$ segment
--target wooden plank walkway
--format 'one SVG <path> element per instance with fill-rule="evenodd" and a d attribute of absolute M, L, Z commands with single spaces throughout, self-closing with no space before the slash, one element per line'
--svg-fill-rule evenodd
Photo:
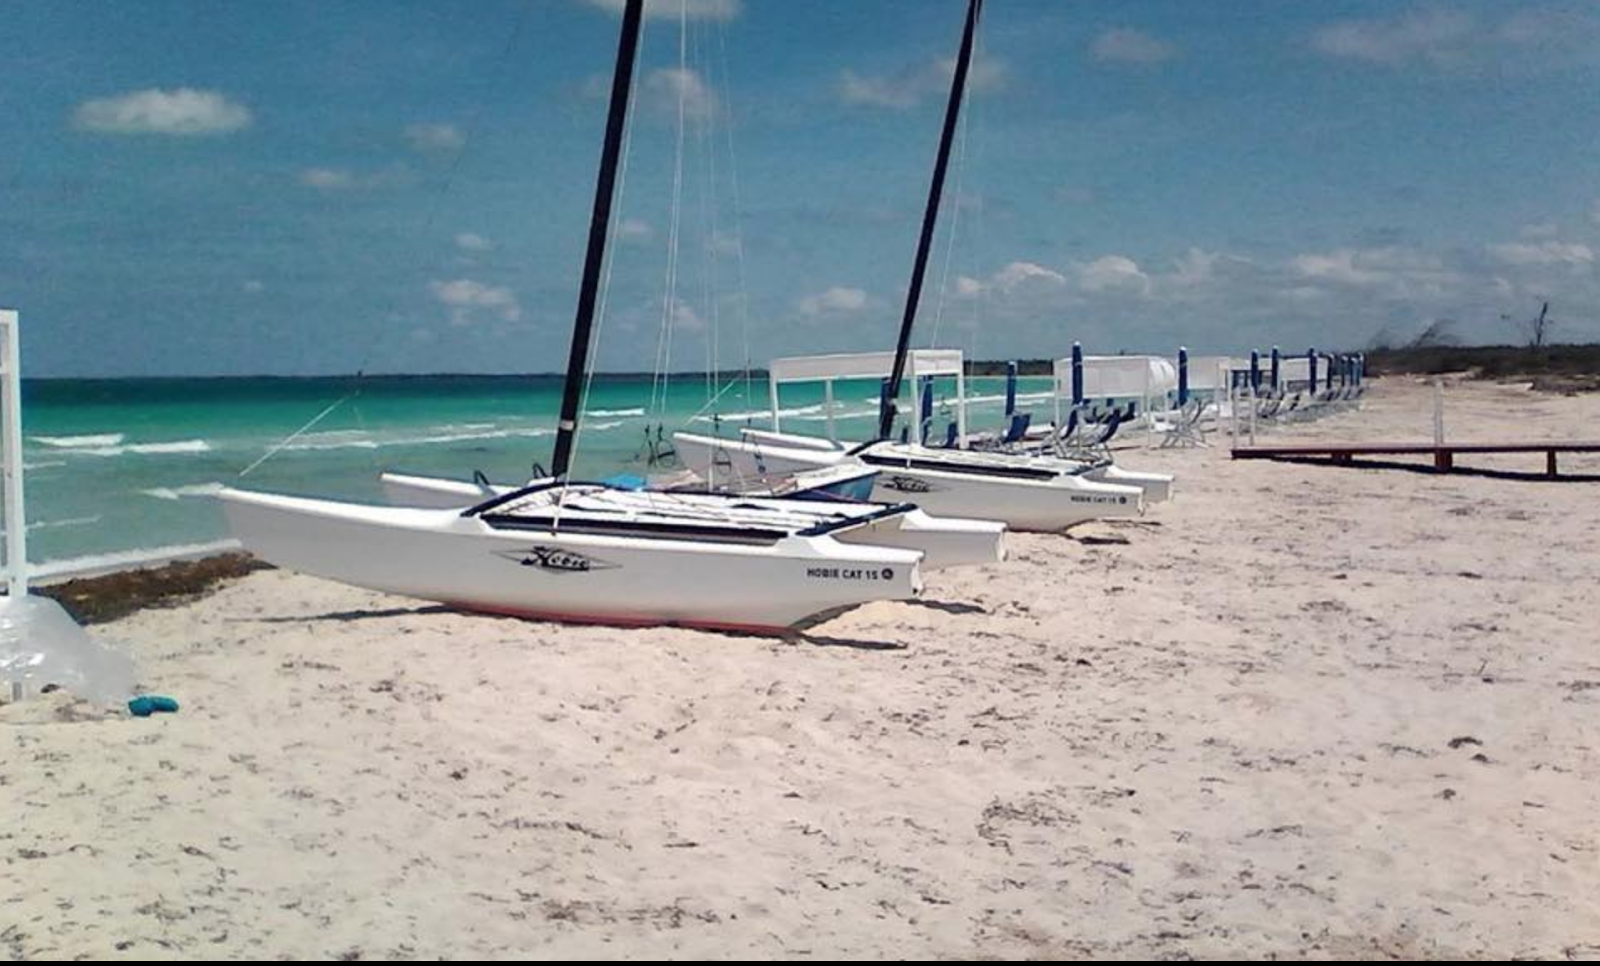
<path fill-rule="evenodd" d="M 1460 454 L 1491 454 L 1544 453 L 1546 457 L 1546 478 L 1559 478 L 1557 453 L 1600 453 L 1600 441 L 1552 441 L 1538 442 L 1498 443 L 1467 442 L 1438 444 L 1430 443 L 1304 443 L 1277 445 L 1240 446 L 1232 449 L 1233 459 L 1254 459 L 1304 461 L 1324 460 L 1336 464 L 1351 464 L 1357 457 L 1403 455 L 1432 455 L 1435 469 L 1447 473 L 1455 468 L 1455 457 Z"/>

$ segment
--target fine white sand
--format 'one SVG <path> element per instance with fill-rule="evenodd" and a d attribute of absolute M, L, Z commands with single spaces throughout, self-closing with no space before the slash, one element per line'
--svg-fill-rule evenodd
<path fill-rule="evenodd" d="M 925 602 L 866 606 L 789 641 L 683 631 L 567 627 L 465 615 L 281 572 L 257 573 L 196 604 L 147 612 L 95 631 L 132 648 L 147 686 L 184 703 L 177 716 L 83 720 L 59 695 L 0 710 L 0 952 L 16 957 L 569 957 L 1600 956 L 1600 485 L 1229 461 L 1225 449 L 1123 452 L 1124 464 L 1179 472 L 1180 495 L 1136 523 L 1090 525 L 1070 536 L 1014 536 L 1009 563 L 931 576 Z M 1515 386 L 1464 384 L 1451 389 L 1451 435 L 1599 437 L 1600 397 L 1545 397 Z M 1430 391 L 1413 381 L 1385 380 L 1357 412 L 1271 433 L 1273 438 L 1428 438 Z M 1542 455 L 1494 461 L 1538 471 Z"/>

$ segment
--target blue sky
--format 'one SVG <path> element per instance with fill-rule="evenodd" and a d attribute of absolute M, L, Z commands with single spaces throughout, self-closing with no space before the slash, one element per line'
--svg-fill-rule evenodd
<path fill-rule="evenodd" d="M 1076 338 L 1092 351 L 1365 346 L 1382 334 L 1401 339 L 1444 317 L 1468 340 L 1516 340 L 1513 324 L 1549 297 L 1564 340 L 1600 339 L 1600 4 L 1574 1 L 1452 4 L 990 0 L 974 91 L 924 303 L 921 335 L 989 358 L 1062 355 Z M 9 60 L 0 84 L 0 302 L 23 310 L 26 364 L 33 375 L 293 374 L 368 371 L 557 371 L 564 363 L 617 26 L 617 0 L 430 2 L 7 2 L 0 2 Z M 662 0 L 649 21 L 599 365 L 649 371 L 663 355 L 663 319 L 670 317 L 672 369 L 790 353 L 880 348 L 890 344 L 906 282 L 962 11 L 962 0 L 691 0 L 681 70 L 679 3 Z M 667 286 L 679 106 L 685 114 L 675 288 Z"/>

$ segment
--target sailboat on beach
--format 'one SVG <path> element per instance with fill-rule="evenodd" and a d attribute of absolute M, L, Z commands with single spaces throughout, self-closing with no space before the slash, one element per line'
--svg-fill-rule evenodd
<path fill-rule="evenodd" d="M 818 615 L 873 600 L 914 598 L 921 593 L 923 552 L 871 542 L 873 533 L 894 530 L 913 509 L 910 505 L 825 502 L 741 495 L 639 491 L 569 479 L 591 358 L 591 342 L 642 20 L 643 0 L 628 0 L 624 8 L 604 142 L 550 476 L 463 509 L 374 506 L 226 488 L 219 494 L 232 529 L 249 551 L 274 564 L 364 587 L 445 603 L 466 609 L 554 619 L 630 624 L 672 624 L 768 631 L 784 629 Z"/>

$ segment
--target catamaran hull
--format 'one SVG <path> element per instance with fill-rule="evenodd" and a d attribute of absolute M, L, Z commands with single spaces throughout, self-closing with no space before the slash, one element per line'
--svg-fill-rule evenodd
<path fill-rule="evenodd" d="M 1175 477 L 1170 474 L 1127 470 L 1107 460 L 1092 464 L 1083 474 L 1088 480 L 1141 488 L 1146 504 L 1164 502 L 1171 499 Z M 788 463 L 792 457 L 786 458 L 782 452 L 786 450 L 814 451 L 842 456 L 850 447 L 828 439 L 744 427 L 740 432 L 744 441 L 760 445 L 761 452 L 775 446 L 779 451 L 771 463 Z M 716 457 L 715 443 L 721 442 L 714 437 L 681 434 L 676 441 L 680 454 L 691 468 L 706 465 Z M 1034 455 L 1051 456 L 1046 439 L 1033 440 L 1027 451 Z M 687 448 L 694 456 L 692 463 L 683 445 L 684 436 L 692 442 Z"/>
<path fill-rule="evenodd" d="M 984 473 L 962 473 L 874 462 L 867 464 L 877 471 L 872 499 L 884 502 L 908 501 L 937 516 L 995 520 L 1017 530 L 1057 531 L 1095 519 L 1136 516 L 1143 512 L 1143 492 L 1139 487 L 1096 481 L 1084 474 L 1062 473 L 1043 480 Z M 674 445 L 686 467 L 697 472 L 713 463 L 739 474 L 791 473 L 859 458 L 842 450 L 796 447 L 679 433 L 674 436 Z"/>
<path fill-rule="evenodd" d="M 1164 502 L 1171 499 L 1175 477 L 1170 474 L 1128 470 L 1109 463 L 1095 466 L 1084 473 L 1085 477 L 1092 481 L 1123 486 L 1132 486 L 1141 490 L 1146 504 Z"/>
<path fill-rule="evenodd" d="M 832 535 L 840 543 L 901 548 L 923 553 L 923 570 L 996 563 L 1005 560 L 1005 524 L 990 520 L 935 517 L 921 510 L 890 516 Z M 444 508 L 458 510 L 513 491 L 509 486 L 401 474 L 385 473 L 381 478 L 388 501 L 397 506 Z"/>
<path fill-rule="evenodd" d="M 234 533 L 250 552 L 274 565 L 374 590 L 439 602 L 463 609 L 545 619 L 631 625 L 679 625 L 774 632 L 816 616 L 870 601 L 912 599 L 921 592 L 920 554 L 910 550 L 844 544 L 830 536 L 787 535 L 770 544 L 754 545 L 587 534 L 531 529 L 507 532 L 451 510 L 372 506 L 231 490 L 219 494 Z"/>

